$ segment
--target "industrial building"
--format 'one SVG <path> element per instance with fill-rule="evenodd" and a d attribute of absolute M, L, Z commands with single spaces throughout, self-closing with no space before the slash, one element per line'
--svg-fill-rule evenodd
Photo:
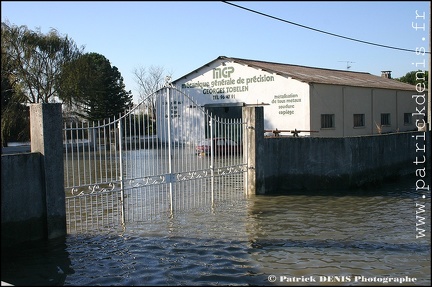
<path fill-rule="evenodd" d="M 195 102 L 215 115 L 222 117 L 241 118 L 241 107 L 247 105 L 264 105 L 265 130 L 300 130 L 299 136 L 330 137 L 342 137 L 417 130 L 416 121 L 426 119 L 426 110 L 419 114 L 417 108 L 419 103 L 415 86 L 392 79 L 390 71 L 383 71 L 381 77 L 370 73 L 310 67 L 221 56 L 171 83 L 192 97 Z M 427 102 L 426 92 L 422 99 Z M 178 112 L 185 110 L 179 107 Z"/>

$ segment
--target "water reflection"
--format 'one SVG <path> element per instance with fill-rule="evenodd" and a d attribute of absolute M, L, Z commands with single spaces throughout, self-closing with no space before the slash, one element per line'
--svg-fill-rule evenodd
<path fill-rule="evenodd" d="M 320 195 L 256 196 L 224 202 L 212 208 L 207 207 L 178 211 L 173 218 L 165 218 L 129 223 L 122 232 L 113 230 L 89 232 L 85 234 L 68 235 L 64 241 L 35 251 L 31 246 L 4 261 L 2 252 L 2 280 L 17 285 L 138 285 L 150 286 L 159 285 L 190 285 L 194 286 L 211 285 L 265 285 L 269 286 L 308 285 L 302 282 L 268 282 L 268 275 L 292 277 L 311 276 L 315 278 L 333 276 L 348 278 L 359 275 L 369 278 L 385 277 L 405 277 L 416 278 L 416 285 L 429 286 L 431 282 L 430 267 L 430 220 L 424 227 L 427 231 L 425 237 L 416 239 L 416 207 L 419 197 L 416 193 L 413 178 L 406 179 L 353 195 Z M 357 283 L 351 282 L 324 282 L 309 285 L 378 285 L 373 283 Z M 430 196 L 424 200 L 426 204 L 425 210 L 430 211 Z M 65 273 L 59 274 L 57 266 Z"/>
<path fill-rule="evenodd" d="M 352 278 L 358 274 L 368 277 L 393 276 L 402 277 L 407 276 L 416 278 L 421 285 L 430 284 L 430 224 L 427 237 L 416 240 L 415 203 L 415 191 L 409 188 L 396 194 L 394 185 L 386 185 L 386 190 L 379 190 L 376 196 L 313 196 L 286 196 L 258 197 L 250 203 L 250 216 L 248 231 L 254 252 L 250 253 L 253 260 L 259 264 L 263 273 L 281 276 L 291 276 L 295 277 L 308 276 L 348 276 Z M 426 209 L 430 210 L 429 203 Z"/>
<path fill-rule="evenodd" d="M 1 272 L 1 280 L 14 285 L 23 286 L 33 285 L 42 286 L 60 286 L 64 285 L 67 276 L 74 273 L 70 255 L 67 250 L 66 238 L 59 238 L 59 239 L 47 241 L 38 241 L 17 246 L 6 249 L 2 248 L 1 263 L 2 263 Z"/>

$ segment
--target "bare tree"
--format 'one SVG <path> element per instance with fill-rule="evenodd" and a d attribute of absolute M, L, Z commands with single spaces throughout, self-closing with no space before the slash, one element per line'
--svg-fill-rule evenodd
<path fill-rule="evenodd" d="M 137 68 L 136 67 L 133 73 L 135 82 L 138 84 L 139 90 L 138 89 L 140 102 L 144 102 L 143 105 L 143 109 L 146 109 L 149 116 L 154 120 L 155 112 L 155 107 L 156 101 L 155 92 L 161 88 L 162 88 L 165 83 L 165 76 L 171 76 L 172 73 L 167 74 L 164 68 L 160 66 L 151 66 L 147 68 L 141 66 Z"/>

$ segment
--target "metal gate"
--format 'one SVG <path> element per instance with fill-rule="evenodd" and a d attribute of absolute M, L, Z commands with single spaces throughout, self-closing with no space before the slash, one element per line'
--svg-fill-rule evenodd
<path fill-rule="evenodd" d="M 230 119 L 215 117 L 200 106 L 186 94 L 177 88 L 168 86 L 151 95 L 125 114 L 113 119 L 95 123 L 84 122 L 64 124 L 64 158 L 67 226 L 68 232 L 78 232 L 110 228 L 123 228 L 126 223 L 144 221 L 166 216 L 171 218 L 178 212 L 184 212 L 196 208 L 212 208 L 217 204 L 224 201 L 234 201 L 244 197 L 243 183 L 247 165 L 243 153 L 243 135 L 244 125 L 241 119 Z"/>

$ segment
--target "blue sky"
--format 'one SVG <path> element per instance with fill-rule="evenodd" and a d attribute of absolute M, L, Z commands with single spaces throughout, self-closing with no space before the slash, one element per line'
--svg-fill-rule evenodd
<path fill-rule="evenodd" d="M 24 25 L 33 30 L 39 27 L 44 34 L 53 28 L 73 39 L 78 46 L 85 46 L 85 52 L 94 52 L 104 55 L 122 74 L 127 88 L 138 98 L 137 86 L 133 77 L 133 69 L 140 67 L 161 66 L 176 79 L 221 56 L 233 57 L 325 68 L 345 70 L 349 60 L 350 70 L 380 75 L 382 70 L 390 70 L 395 78 L 422 67 L 413 65 L 425 59 L 428 67 L 429 57 L 408 52 L 374 46 L 347 40 L 320 33 L 246 11 L 225 3 L 216 1 L 192 2 L 174 1 L 170 2 L 110 1 L 105 2 L 79 1 L 59 2 L 29 1 L 1 1 L 1 19 L 15 25 Z M 230 1 L 235 4 L 295 23 L 336 34 L 378 44 L 412 50 L 423 46 L 429 51 L 430 37 L 429 33 L 430 1 L 344 2 L 309 2 L 273 1 L 238 2 Z M 412 28 L 413 22 L 420 26 L 425 25 L 425 30 Z M 416 18 L 416 10 L 418 15 L 426 14 L 426 19 Z"/>

